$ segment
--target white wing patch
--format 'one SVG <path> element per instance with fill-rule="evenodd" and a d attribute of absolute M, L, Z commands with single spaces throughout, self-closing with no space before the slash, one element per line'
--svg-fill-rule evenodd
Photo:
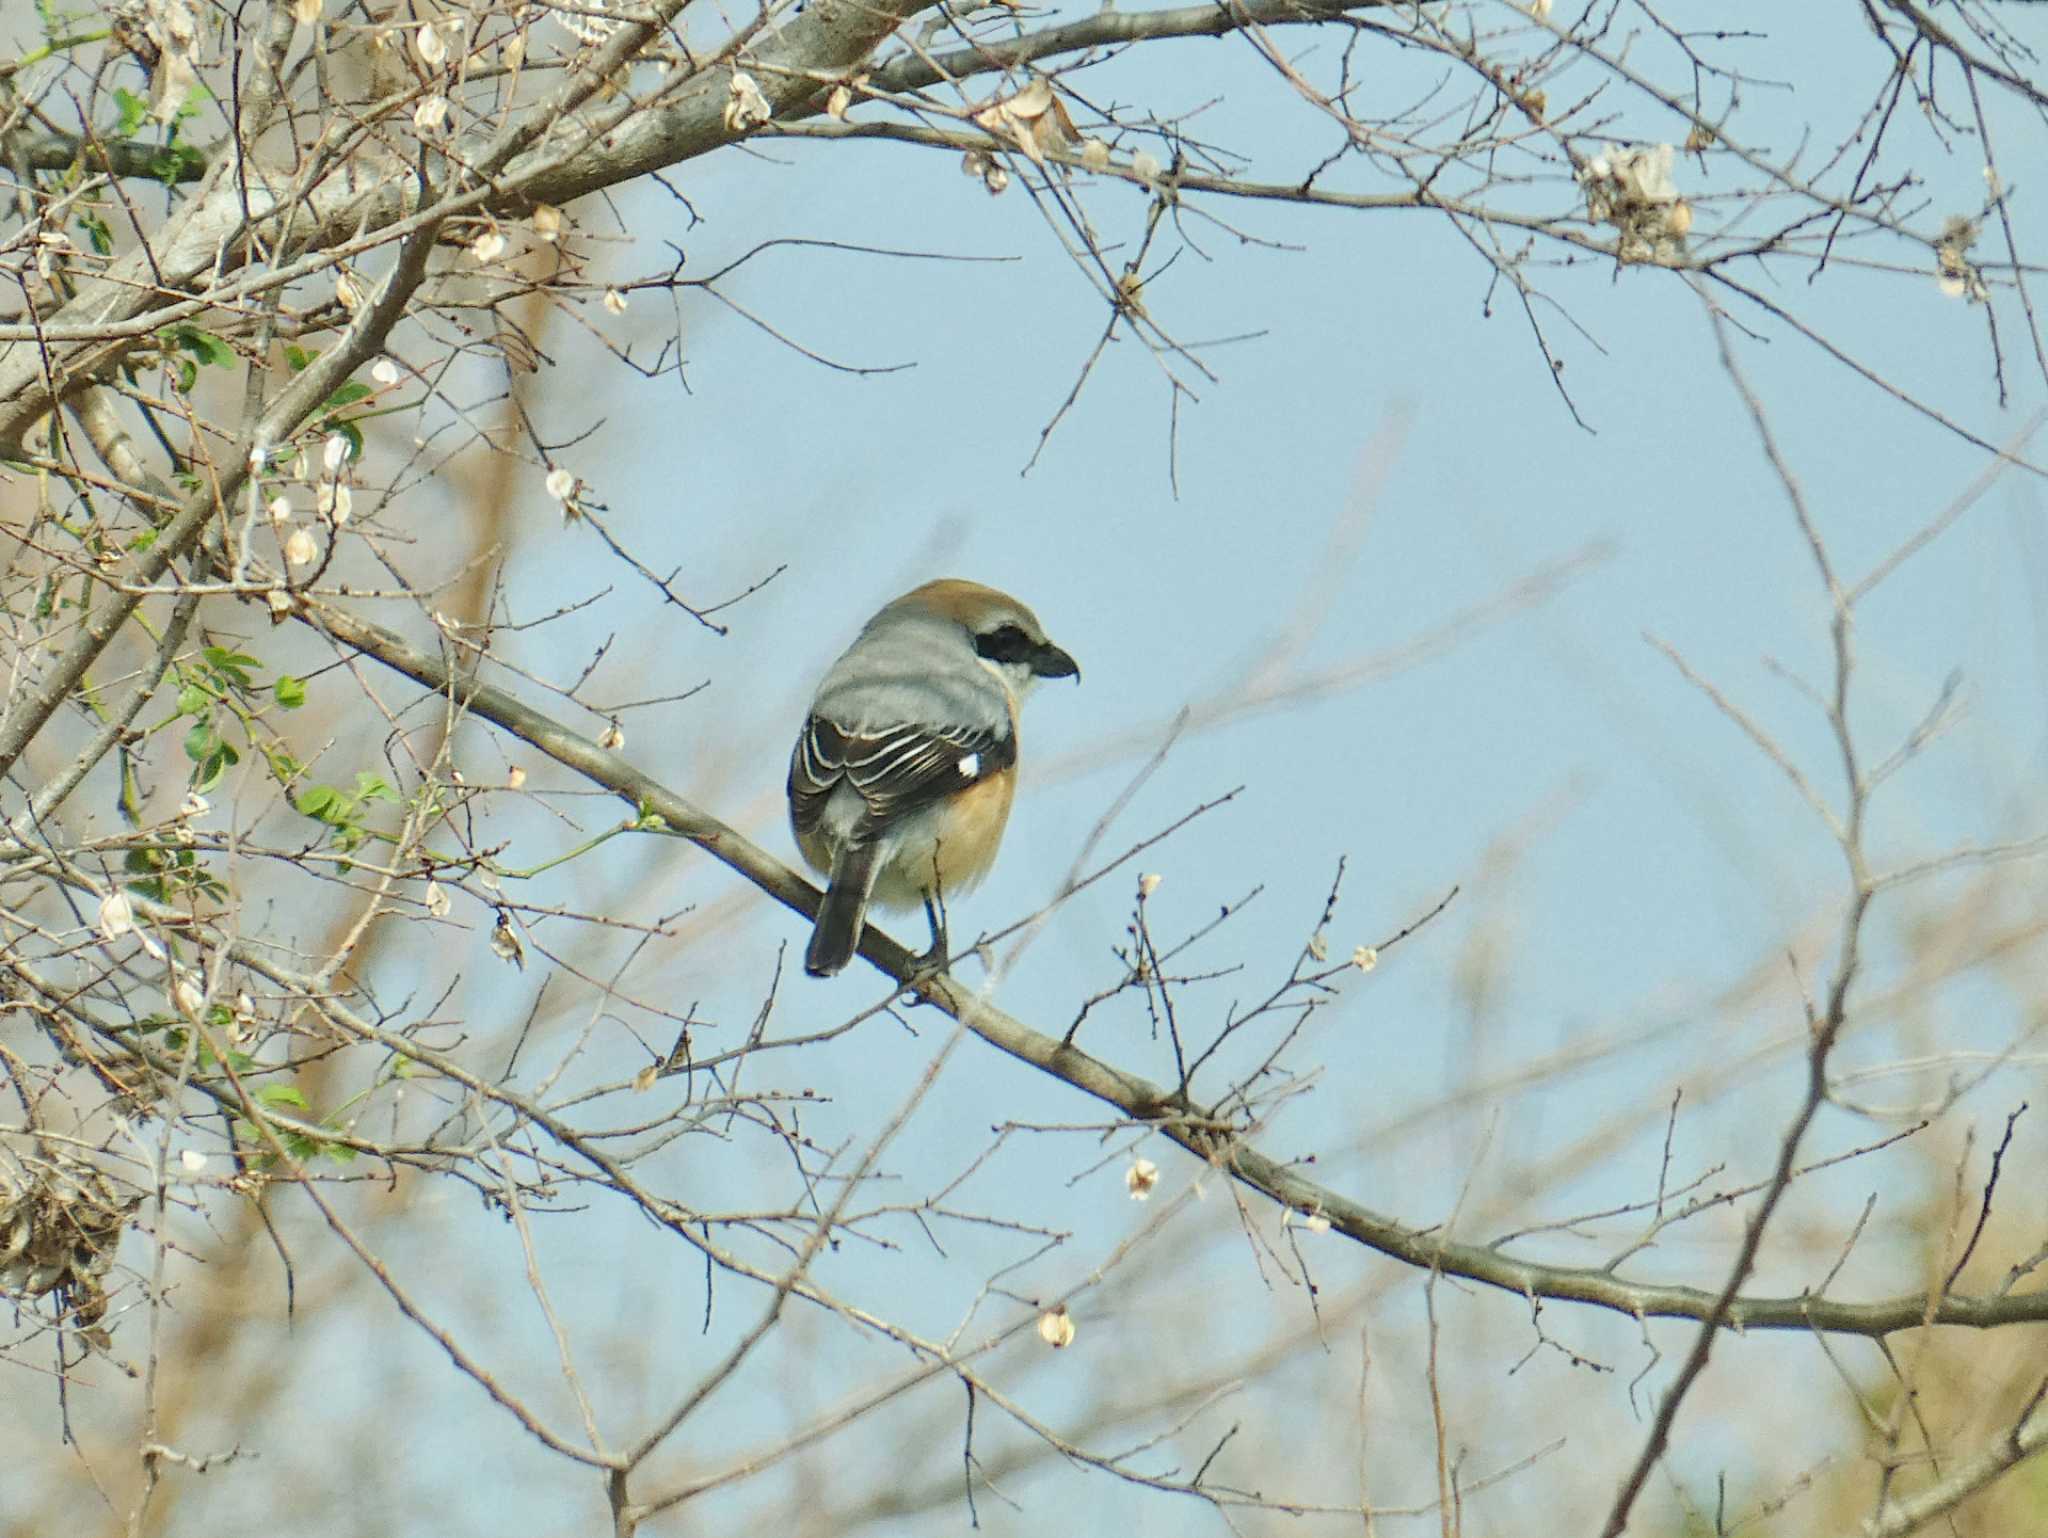
<path fill-rule="evenodd" d="M 957 763 L 957 769 L 963 779 L 972 779 L 978 774 L 980 765 L 980 758 L 978 753 L 968 753 L 960 758 Z"/>

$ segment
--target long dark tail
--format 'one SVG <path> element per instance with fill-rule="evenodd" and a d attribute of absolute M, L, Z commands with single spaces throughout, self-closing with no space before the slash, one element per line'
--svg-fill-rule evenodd
<path fill-rule="evenodd" d="M 874 842 L 847 843 L 836 857 L 826 893 L 818 913 L 805 958 L 805 969 L 812 976 L 830 976 L 839 973 L 854 956 L 877 873 L 879 850 Z"/>

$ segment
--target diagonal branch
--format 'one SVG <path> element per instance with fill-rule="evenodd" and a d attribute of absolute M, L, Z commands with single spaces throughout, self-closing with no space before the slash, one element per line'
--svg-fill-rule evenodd
<path fill-rule="evenodd" d="M 987 1043 L 1158 1131 L 1243 1184 L 1296 1211 L 1325 1217 L 1335 1232 L 1420 1270 L 1434 1270 L 1528 1297 L 1585 1303 L 1632 1316 L 1714 1320 L 1727 1329 L 1814 1330 L 1879 1337 L 1935 1322 L 1984 1328 L 2048 1320 L 2048 1289 L 2017 1295 L 1967 1296 L 1914 1293 L 1859 1304 L 1815 1296 L 1753 1297 L 1686 1286 L 1629 1281 L 1602 1268 L 1547 1265 L 1444 1239 L 1376 1212 L 1266 1156 L 1232 1131 L 1199 1115 L 1186 1099 L 1024 1024 L 943 975 L 916 985 L 925 999 L 956 1018 Z M 322 601 L 301 599 L 301 619 L 499 727 L 649 813 L 798 913 L 814 915 L 821 894 L 751 841 L 615 755 L 495 686 L 460 677 L 450 664 L 379 625 Z M 906 987 L 919 971 L 913 951 L 869 925 L 859 953 Z"/>
<path fill-rule="evenodd" d="M 879 91 L 903 92 L 993 71 L 1006 71 L 1041 59 L 1083 52 L 1095 48 L 1172 38 L 1219 37 L 1254 25 L 1319 24 L 1348 13 L 1381 8 L 1390 0 L 1240 0 L 1232 4 L 1201 4 L 1165 9 L 1126 11 L 1106 8 L 1096 14 L 1012 39 L 979 43 L 938 55 L 919 53 L 899 57 L 873 73 L 867 84 Z"/>

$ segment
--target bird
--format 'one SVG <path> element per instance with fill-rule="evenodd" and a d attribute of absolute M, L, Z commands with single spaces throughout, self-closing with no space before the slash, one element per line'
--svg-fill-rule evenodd
<path fill-rule="evenodd" d="M 806 972 L 822 978 L 839 973 L 853 957 L 870 902 L 906 908 L 922 903 L 931 928 L 932 948 L 919 958 L 919 970 L 943 967 L 946 959 L 945 899 L 978 881 L 994 862 L 1015 793 L 1019 701 L 1041 678 L 1080 678 L 1075 659 L 1050 640 L 1032 609 L 998 590 L 965 579 L 949 578 L 928 582 L 883 606 L 824 675 L 792 753 L 787 788 L 791 824 L 800 852 L 828 883 L 805 955 Z"/>

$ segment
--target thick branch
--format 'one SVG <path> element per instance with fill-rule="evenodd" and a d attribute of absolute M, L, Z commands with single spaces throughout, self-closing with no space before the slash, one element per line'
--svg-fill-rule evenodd
<path fill-rule="evenodd" d="M 1718 1319 L 1727 1328 L 1813 1330 L 1878 1337 L 1932 1323 L 1988 1327 L 2048 1320 L 2048 1291 L 1978 1297 L 1915 1293 L 1862 1304 L 1799 1296 L 1723 1298 L 1695 1287 L 1634 1282 L 1601 1269 L 1544 1265 L 1414 1230 L 1322 1186 L 1192 1113 L 1192 1108 L 1156 1084 L 1115 1067 L 1009 1016 L 947 977 L 921 984 L 924 996 L 992 1045 L 1139 1121 L 1155 1122 L 1163 1134 L 1278 1203 L 1327 1218 L 1334 1231 L 1409 1265 L 1475 1281 L 1522 1296 L 1592 1304 L 1639 1318 Z M 820 894 L 806 881 L 741 835 L 583 736 L 493 686 L 462 678 L 445 659 L 419 649 L 390 630 L 329 605 L 307 599 L 300 615 L 306 622 L 524 740 L 545 754 L 649 812 L 800 914 L 814 915 Z M 906 986 L 916 974 L 918 956 L 870 924 L 859 953 Z"/>
<path fill-rule="evenodd" d="M 1097 14 L 1018 38 L 977 44 L 938 55 L 905 55 L 872 74 L 869 84 L 879 91 L 904 92 L 993 71 L 1007 71 L 1025 63 L 1107 46 L 1174 38 L 1219 37 L 1248 27 L 1324 22 L 1343 14 L 1380 8 L 1390 0 L 1243 0 L 1235 5 L 1212 4 L 1143 11 L 1103 10 Z"/>

